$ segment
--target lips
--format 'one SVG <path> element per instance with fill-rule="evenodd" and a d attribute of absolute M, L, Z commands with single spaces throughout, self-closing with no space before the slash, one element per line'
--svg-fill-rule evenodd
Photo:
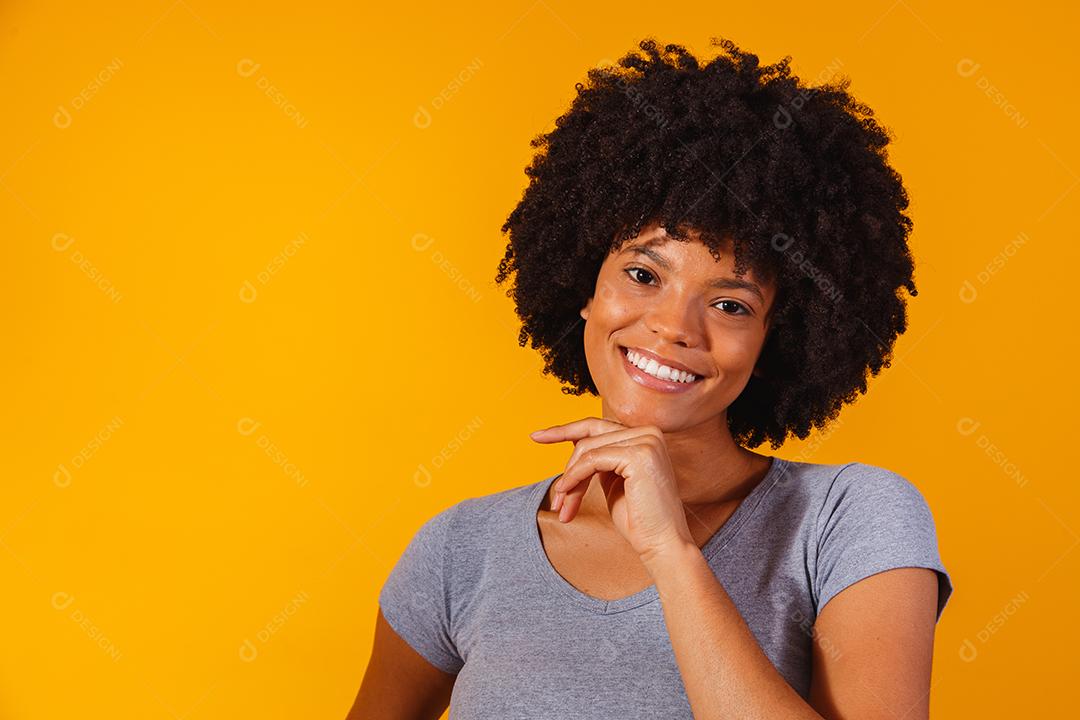
<path fill-rule="evenodd" d="M 706 373 L 668 358 L 662 356 L 643 348 L 636 346 L 620 346 L 619 347 L 621 353 L 625 356 L 627 349 L 633 350 L 635 353 L 654 360 L 659 364 L 668 366 L 677 370 L 681 370 L 693 374 L 700 379 L 706 376 Z"/>
<path fill-rule="evenodd" d="M 664 379 L 651 375 L 632 363 L 631 363 L 627 352 L 620 351 L 622 356 L 622 364 L 629 377 L 640 387 L 667 395 L 679 395 L 691 392 L 696 388 L 702 385 L 704 381 L 699 377 L 691 382 L 681 382 L 677 380 Z"/>

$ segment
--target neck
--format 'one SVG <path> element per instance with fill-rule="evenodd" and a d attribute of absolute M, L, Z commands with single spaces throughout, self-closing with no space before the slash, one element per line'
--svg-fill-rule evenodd
<path fill-rule="evenodd" d="M 738 445 L 729 433 L 726 413 L 698 425 L 663 434 L 681 498 L 688 513 L 705 514 L 736 505 L 761 481 L 770 466 L 770 457 L 753 452 Z M 604 517 L 609 515 L 603 489 L 599 483 L 591 483 L 582 504 L 582 513 Z M 603 417 L 614 419 L 605 404 Z"/>

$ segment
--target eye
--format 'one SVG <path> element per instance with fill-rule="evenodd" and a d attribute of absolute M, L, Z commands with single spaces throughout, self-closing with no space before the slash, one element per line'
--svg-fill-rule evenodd
<path fill-rule="evenodd" d="M 735 316 L 750 315 L 750 310 L 740 303 L 730 300 L 717 301 L 713 306 L 719 306 L 726 303 L 730 306 L 734 306 L 735 310 L 730 312 L 724 311 L 727 314 Z M 648 285 L 652 282 L 638 280 L 634 273 L 643 273 L 651 279 L 653 275 L 648 269 L 635 266 L 630 267 L 625 270 L 634 280 L 635 283 Z"/>
<path fill-rule="evenodd" d="M 718 306 L 725 303 L 735 306 L 737 312 L 731 313 L 727 313 L 730 314 L 738 315 L 745 314 L 750 314 L 748 309 L 740 303 L 730 300 L 721 300 L 713 306 Z M 741 314 L 738 310 L 742 310 Z"/>
<path fill-rule="evenodd" d="M 625 273 L 626 271 L 633 278 L 635 278 L 635 282 L 642 284 L 652 284 L 647 281 L 643 283 L 639 280 L 632 274 L 635 272 L 641 272 L 651 278 L 653 274 L 648 270 L 641 267 L 631 267 L 626 269 Z"/>

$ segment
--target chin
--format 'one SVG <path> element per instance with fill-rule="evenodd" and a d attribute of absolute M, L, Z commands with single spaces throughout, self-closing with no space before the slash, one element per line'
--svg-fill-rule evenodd
<path fill-rule="evenodd" d="M 638 427 L 646 425 L 653 425 L 665 432 L 672 432 L 686 426 L 687 417 L 682 413 L 672 418 L 672 413 L 659 411 L 654 407 L 643 407 L 638 404 L 629 407 L 625 405 L 608 408 L 608 417 L 621 424 L 631 427 Z"/>

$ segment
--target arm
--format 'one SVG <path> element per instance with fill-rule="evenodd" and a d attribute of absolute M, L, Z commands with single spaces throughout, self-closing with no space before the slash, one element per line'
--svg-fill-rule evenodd
<path fill-rule="evenodd" d="M 807 703 L 783 678 L 759 646 L 751 630 L 696 545 L 683 544 L 646 562 L 657 586 L 674 652 L 695 718 L 705 720 L 734 717 L 821 720 L 895 718 L 894 709 L 918 710 L 911 720 L 927 717 L 931 656 L 937 597 L 937 580 L 932 570 L 921 568 L 898 568 L 870 576 L 841 591 L 823 607 L 815 626 L 811 703 Z"/>
<path fill-rule="evenodd" d="M 933 570 L 920 567 L 901 567 L 881 572 L 859 581 L 840 592 L 821 609 L 814 627 L 814 652 L 811 681 L 810 701 L 825 717 L 833 719 L 886 717 L 924 720 L 929 717 L 932 660 L 938 592 L 938 580 Z"/>
<path fill-rule="evenodd" d="M 357 696 L 346 720 L 438 720 L 448 705 L 456 677 L 433 666 L 397 635 L 379 610 L 377 614 L 373 650 Z"/>

